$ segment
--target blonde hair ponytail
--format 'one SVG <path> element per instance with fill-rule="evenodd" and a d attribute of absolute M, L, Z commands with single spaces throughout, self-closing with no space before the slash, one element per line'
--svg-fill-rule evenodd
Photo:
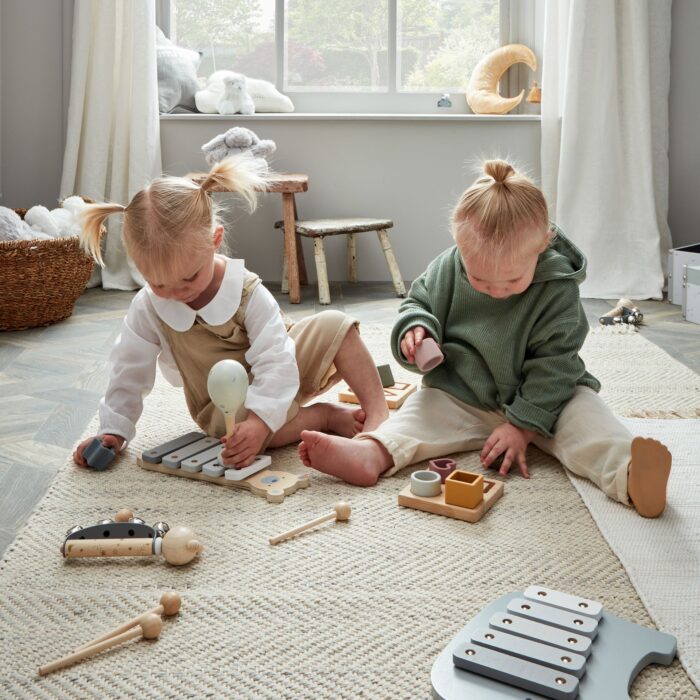
<path fill-rule="evenodd" d="M 122 204 L 106 203 L 101 204 L 91 204 L 85 207 L 79 216 L 81 224 L 81 230 L 79 236 L 81 246 L 85 252 L 97 262 L 101 267 L 105 266 L 101 252 L 101 237 L 105 231 L 104 224 L 105 219 L 112 214 L 126 211 Z"/>
<path fill-rule="evenodd" d="M 224 159 L 214 165 L 200 185 L 203 192 L 220 191 L 232 191 L 241 195 L 247 203 L 251 212 L 255 210 L 257 203 L 257 192 L 265 189 L 266 185 L 274 179 L 269 175 L 268 164 L 264 159 L 254 157 L 250 154 L 244 152 Z"/>
<path fill-rule="evenodd" d="M 542 234 L 535 242 L 540 246 L 548 235 L 549 224 L 548 209 L 543 193 L 529 178 L 517 172 L 511 164 L 503 160 L 488 160 L 483 163 L 484 175 L 476 180 L 462 195 L 453 213 L 452 222 L 452 232 L 459 245 L 486 258 L 501 255 L 516 257 L 525 242 L 521 234 Z"/>

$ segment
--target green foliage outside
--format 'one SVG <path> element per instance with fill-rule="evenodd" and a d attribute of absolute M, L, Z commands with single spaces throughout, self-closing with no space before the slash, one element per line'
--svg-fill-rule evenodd
<path fill-rule="evenodd" d="M 293 86 L 370 87 L 386 87 L 388 18 L 386 0 L 288 0 L 286 8 L 288 84 Z M 399 80 L 401 89 L 413 91 L 464 88 L 474 66 L 484 55 L 499 45 L 499 0 L 399 0 Z M 238 70 L 252 77 L 274 80 L 274 20 L 265 20 L 260 0 L 176 0 L 175 26 L 177 43 L 205 52 L 199 74 L 206 76 L 216 69 Z"/>

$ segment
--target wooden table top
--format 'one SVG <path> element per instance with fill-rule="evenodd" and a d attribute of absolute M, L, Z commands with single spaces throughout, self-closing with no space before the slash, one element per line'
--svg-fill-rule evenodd
<path fill-rule="evenodd" d="M 308 182 L 309 178 L 307 174 L 284 173 L 274 173 L 270 174 L 275 178 L 263 191 L 274 193 L 299 193 L 308 191 Z M 207 177 L 207 173 L 198 173 L 190 176 L 195 183 L 200 183 Z M 212 187 L 210 191 L 217 192 L 223 192 L 230 191 L 223 187 Z"/>

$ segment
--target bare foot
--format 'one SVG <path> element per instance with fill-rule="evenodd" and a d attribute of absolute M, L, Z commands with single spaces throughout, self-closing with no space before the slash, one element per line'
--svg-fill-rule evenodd
<path fill-rule="evenodd" d="M 299 455 L 305 465 L 342 479 L 351 484 L 362 486 L 375 485 L 380 474 L 393 464 L 392 458 L 383 446 L 374 440 L 351 440 L 344 437 L 329 435 L 314 431 L 302 431 L 301 435 L 302 441 L 299 446 Z"/>
<path fill-rule="evenodd" d="M 660 516 L 663 512 L 666 504 L 666 489 L 671 469 L 672 457 L 669 451 L 663 444 L 656 440 L 648 438 L 635 437 L 631 444 L 631 460 L 628 475 L 628 494 L 637 512 L 644 517 L 653 518 Z"/>
<path fill-rule="evenodd" d="M 364 423 L 363 432 L 371 432 L 375 430 L 385 421 L 389 418 L 389 412 L 386 404 L 379 412 L 367 414 Z"/>
<path fill-rule="evenodd" d="M 330 404 L 325 404 L 326 408 L 327 431 L 345 437 L 350 438 L 363 431 L 365 419 L 365 412 L 361 409 L 356 409 Z"/>

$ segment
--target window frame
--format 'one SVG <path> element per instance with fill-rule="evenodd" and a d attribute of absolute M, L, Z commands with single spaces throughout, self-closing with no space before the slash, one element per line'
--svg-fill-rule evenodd
<path fill-rule="evenodd" d="M 471 114 L 463 91 L 450 92 L 452 107 L 438 107 L 437 103 L 442 93 L 435 91 L 415 92 L 403 91 L 397 88 L 398 0 L 382 0 L 388 3 L 387 72 L 387 88 L 380 91 L 316 90 L 292 87 L 285 88 L 283 82 L 285 70 L 285 0 L 275 0 L 275 87 L 291 98 L 297 113 L 327 114 Z M 544 0 L 499 0 L 499 45 L 522 43 L 530 47 L 539 58 L 543 44 Z M 534 75 L 527 66 L 515 66 L 508 73 L 501 87 L 502 94 L 515 95 L 522 89 L 527 89 L 533 80 L 541 81 L 541 61 L 538 59 L 538 68 Z M 170 0 L 156 0 L 156 21 L 166 36 L 170 36 Z M 539 110 L 524 101 L 510 114 L 532 114 Z"/>

